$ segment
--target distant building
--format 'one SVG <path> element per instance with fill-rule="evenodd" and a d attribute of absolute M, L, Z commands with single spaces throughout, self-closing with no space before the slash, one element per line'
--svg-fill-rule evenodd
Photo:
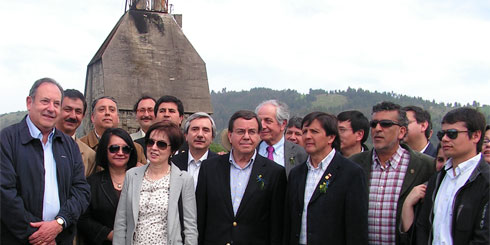
<path fill-rule="evenodd" d="M 166 1 L 140 1 L 130 0 L 129 9 L 120 19 L 88 65 L 87 70 L 85 89 L 85 95 L 89 103 L 100 96 L 105 95 L 114 97 L 118 103 L 120 118 L 119 126 L 131 132 L 137 131 L 138 126 L 132 109 L 134 104 L 143 93 L 158 99 L 162 95 L 174 95 L 183 101 L 186 115 L 201 111 L 213 113 L 210 96 L 205 63 L 191 44 L 182 31 L 182 15 L 174 15 L 167 13 L 168 7 Z M 84 120 L 84 133 L 88 132 L 92 127 L 90 120 L 91 109 L 89 105 L 87 116 Z"/>

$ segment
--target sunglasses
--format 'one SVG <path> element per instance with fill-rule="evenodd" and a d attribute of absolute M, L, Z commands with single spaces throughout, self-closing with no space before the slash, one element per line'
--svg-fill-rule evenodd
<path fill-rule="evenodd" d="M 392 125 L 402 126 L 399 123 L 391 120 L 372 120 L 370 123 L 370 127 L 372 128 L 376 128 L 378 124 L 383 128 L 388 128 L 394 126 Z"/>
<path fill-rule="evenodd" d="M 147 149 L 148 148 L 154 147 L 153 146 L 155 143 L 160 150 L 165 150 L 169 145 L 170 147 L 170 145 L 163 141 L 156 141 L 152 139 L 148 139 L 147 145 Z"/>
<path fill-rule="evenodd" d="M 467 130 L 465 131 L 459 131 L 456 129 L 450 129 L 446 130 L 442 130 L 437 133 L 437 136 L 440 141 L 441 141 L 444 136 L 445 135 L 446 135 L 451 139 L 456 139 L 458 137 L 458 133 L 468 132 Z"/>
<path fill-rule="evenodd" d="M 120 145 L 110 145 L 108 148 L 109 152 L 115 154 L 113 153 L 118 153 L 120 151 L 121 147 Z M 132 149 L 130 146 L 126 145 L 127 146 L 122 146 L 122 152 L 125 154 L 130 154 L 130 153 Z"/>

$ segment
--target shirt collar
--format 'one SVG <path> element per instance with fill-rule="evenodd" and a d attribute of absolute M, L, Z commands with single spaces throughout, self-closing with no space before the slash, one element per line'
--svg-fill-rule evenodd
<path fill-rule="evenodd" d="M 255 150 L 253 155 L 245 167 L 241 168 L 235 161 L 233 157 L 233 149 L 231 149 L 230 154 L 229 161 L 231 165 L 238 169 L 239 169 L 243 170 L 248 168 L 252 166 L 253 162 L 254 162 L 256 157 L 257 151 Z"/>
<path fill-rule="evenodd" d="M 419 152 L 424 153 L 425 151 L 428 147 L 430 143 L 429 140 L 428 142 L 424 148 Z"/>
<path fill-rule="evenodd" d="M 311 164 L 311 159 L 309 155 L 307 161 L 307 166 L 309 170 L 314 170 L 320 168 L 324 171 L 327 169 L 335 154 L 335 149 L 332 149 L 328 155 L 320 162 L 317 168 L 313 168 L 315 167 Z"/>
<path fill-rule="evenodd" d="M 34 138 L 36 138 L 42 141 L 43 137 L 42 132 L 34 125 L 29 116 L 30 115 L 27 115 L 26 120 L 27 125 L 31 136 Z M 48 141 L 51 142 L 54 135 L 55 129 L 54 127 L 51 132 L 48 136 Z"/>
<path fill-rule="evenodd" d="M 396 169 L 401 161 L 402 156 L 406 150 L 399 145 L 397 150 L 390 158 L 390 159 L 386 161 L 386 166 L 388 167 L 390 166 L 394 169 Z M 373 163 L 380 166 L 381 168 L 381 162 L 377 154 L 375 148 L 373 151 Z"/>
<path fill-rule="evenodd" d="M 191 162 L 194 162 L 199 165 L 202 161 L 206 160 L 208 155 L 208 151 L 205 152 L 205 153 L 201 158 L 196 161 L 193 157 L 189 149 L 188 154 L 188 164 L 191 164 Z"/>
<path fill-rule="evenodd" d="M 474 168 L 478 163 L 481 157 L 481 153 L 478 153 L 478 154 L 471 158 L 461 163 L 454 169 L 454 173 L 455 173 L 454 177 L 456 177 L 470 170 L 473 170 Z M 452 172 L 447 170 L 450 170 L 452 167 L 452 158 L 450 158 L 445 164 L 444 168 L 446 172 Z M 452 174 L 449 175 L 453 176 Z"/>

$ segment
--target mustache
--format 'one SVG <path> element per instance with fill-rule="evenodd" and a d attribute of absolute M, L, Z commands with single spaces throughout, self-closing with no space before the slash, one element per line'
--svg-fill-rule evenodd
<path fill-rule="evenodd" d="M 78 120 L 74 118 L 69 118 L 64 120 L 67 122 L 72 123 L 78 123 Z"/>
<path fill-rule="evenodd" d="M 141 116 L 141 120 L 152 120 L 152 117 L 147 117 L 143 116 L 142 118 Z"/>

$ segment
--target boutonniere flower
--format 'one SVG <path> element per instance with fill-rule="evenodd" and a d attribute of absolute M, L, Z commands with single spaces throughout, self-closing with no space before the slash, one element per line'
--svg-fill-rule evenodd
<path fill-rule="evenodd" d="M 261 190 L 263 190 L 265 186 L 265 181 L 262 176 L 261 174 L 257 175 L 256 180 L 257 184 L 258 183 L 260 191 Z"/>
<path fill-rule="evenodd" d="M 295 163 L 295 158 L 294 157 L 295 156 L 289 158 L 289 160 L 291 165 L 294 165 Z"/>
<path fill-rule="evenodd" d="M 325 179 L 322 184 L 319 185 L 319 189 L 320 193 L 326 193 L 327 190 L 330 183 L 331 174 L 330 173 L 325 176 Z"/>

